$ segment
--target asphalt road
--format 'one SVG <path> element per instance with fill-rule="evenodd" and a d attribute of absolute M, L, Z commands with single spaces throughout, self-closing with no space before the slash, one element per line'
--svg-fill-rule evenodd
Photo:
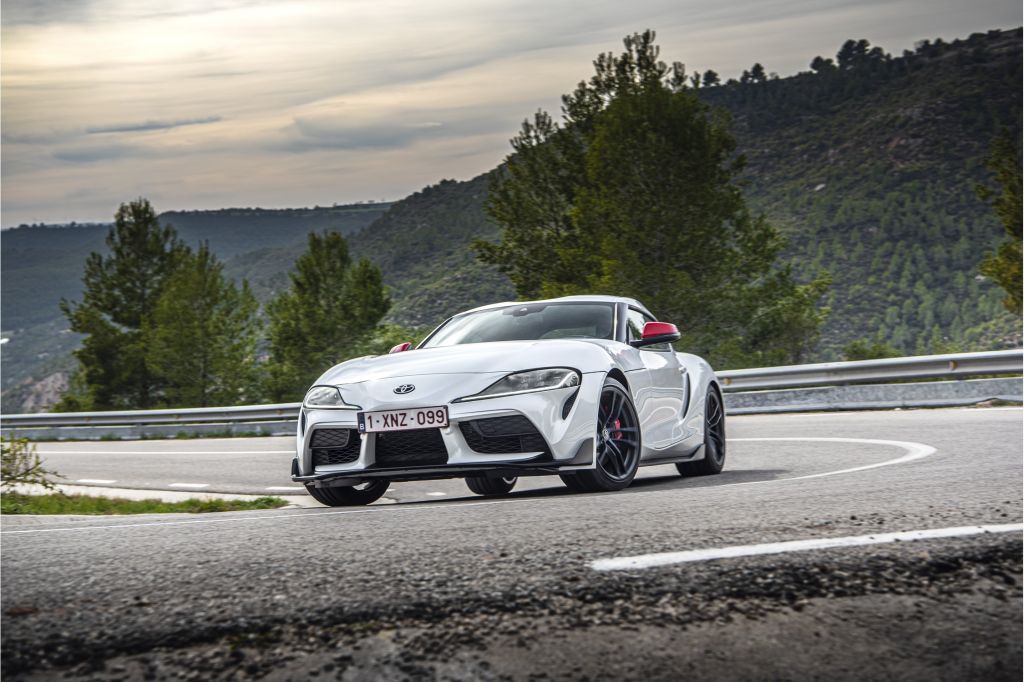
<path fill-rule="evenodd" d="M 629 490 L 612 494 L 568 494 L 554 478 L 529 479 L 507 499 L 487 500 L 471 496 L 460 481 L 394 484 L 389 502 L 362 509 L 296 509 L 200 516 L 2 518 L 2 646 L 4 679 L 379 679 L 818 679 L 1021 679 L 1022 411 L 999 408 L 739 417 L 730 419 L 727 470 L 717 477 L 681 479 L 669 467 L 648 468 Z M 164 488 L 174 483 L 205 484 L 207 491 L 246 492 L 289 486 L 287 438 L 45 445 L 44 458 L 72 482 L 90 478 L 115 486 Z M 932 539 L 884 538 L 883 534 L 940 530 Z M 605 560 L 629 558 L 637 568 L 598 571 Z M 838 546 L 796 549 L 784 543 L 825 539 Z M 724 553 L 717 549 L 768 544 Z"/>

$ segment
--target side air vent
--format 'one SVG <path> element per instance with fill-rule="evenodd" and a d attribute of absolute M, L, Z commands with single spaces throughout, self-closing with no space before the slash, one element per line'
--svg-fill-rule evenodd
<path fill-rule="evenodd" d="M 350 464 L 358 459 L 360 451 L 360 440 L 358 432 L 354 429 L 328 428 L 321 428 L 314 431 L 310 440 L 310 446 L 314 467 L 327 465 Z"/>
<path fill-rule="evenodd" d="M 549 454 L 548 446 L 539 432 L 525 416 L 513 416 L 489 418 L 466 421 L 459 424 L 460 429 L 470 448 L 476 452 L 483 454 L 506 454 L 535 452 Z"/>

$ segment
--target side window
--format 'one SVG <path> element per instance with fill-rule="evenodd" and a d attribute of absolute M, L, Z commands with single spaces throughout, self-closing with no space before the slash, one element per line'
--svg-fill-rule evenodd
<path fill-rule="evenodd" d="M 627 312 L 628 341 L 639 340 L 642 336 L 642 332 L 645 322 L 656 321 L 651 317 L 631 308 Z M 665 343 L 643 347 L 642 350 L 663 351 L 672 351 L 671 344 Z"/>
<path fill-rule="evenodd" d="M 644 325 L 647 320 L 640 312 L 630 308 L 627 313 L 627 325 L 628 329 L 627 338 L 629 342 L 640 339 L 642 335 L 642 330 Z"/>

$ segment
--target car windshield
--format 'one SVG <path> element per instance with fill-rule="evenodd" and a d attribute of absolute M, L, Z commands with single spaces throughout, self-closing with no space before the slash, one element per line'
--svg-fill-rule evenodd
<path fill-rule="evenodd" d="M 614 304 L 608 303 L 540 303 L 508 306 L 455 316 L 421 346 L 425 348 L 484 342 L 580 338 L 613 339 Z"/>

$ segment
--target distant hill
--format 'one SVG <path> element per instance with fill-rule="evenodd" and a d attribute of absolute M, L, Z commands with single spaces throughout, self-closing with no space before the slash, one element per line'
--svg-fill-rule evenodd
<path fill-rule="evenodd" d="M 841 345 L 855 338 L 881 339 L 907 353 L 1020 345 L 1020 321 L 1000 308 L 1001 291 L 977 275 L 977 261 L 1002 235 L 988 208 L 974 196 L 973 184 L 988 177 L 983 165 L 991 140 L 1002 126 L 1021 134 L 1021 30 L 974 34 L 965 40 L 924 42 L 914 51 L 894 58 L 863 45 L 844 46 L 839 63 L 816 59 L 817 70 L 785 78 L 764 77 L 699 89 L 704 100 L 731 113 L 740 150 L 747 157 L 746 194 L 754 208 L 763 211 L 790 239 L 785 258 L 804 279 L 825 268 L 835 280 L 827 303 L 832 309 L 818 354 L 820 359 L 838 359 Z M 286 275 L 310 229 L 337 229 L 349 235 L 352 252 L 378 263 L 396 301 L 388 319 L 412 326 L 430 325 L 466 307 L 513 296 L 506 278 L 475 261 L 469 243 L 499 235 L 484 213 L 489 174 L 466 181 L 445 180 L 395 203 L 284 212 L 228 210 L 164 214 L 190 243 L 207 238 L 234 277 L 247 277 L 264 300 L 286 284 Z M 3 350 L 4 411 L 18 410 L 27 389 L 9 390 L 17 382 L 54 373 L 74 344 L 55 308 L 60 296 L 75 297 L 85 254 L 102 246 L 103 226 L 83 228 L 24 228 L 3 232 L 3 329 L 20 329 Z"/>

